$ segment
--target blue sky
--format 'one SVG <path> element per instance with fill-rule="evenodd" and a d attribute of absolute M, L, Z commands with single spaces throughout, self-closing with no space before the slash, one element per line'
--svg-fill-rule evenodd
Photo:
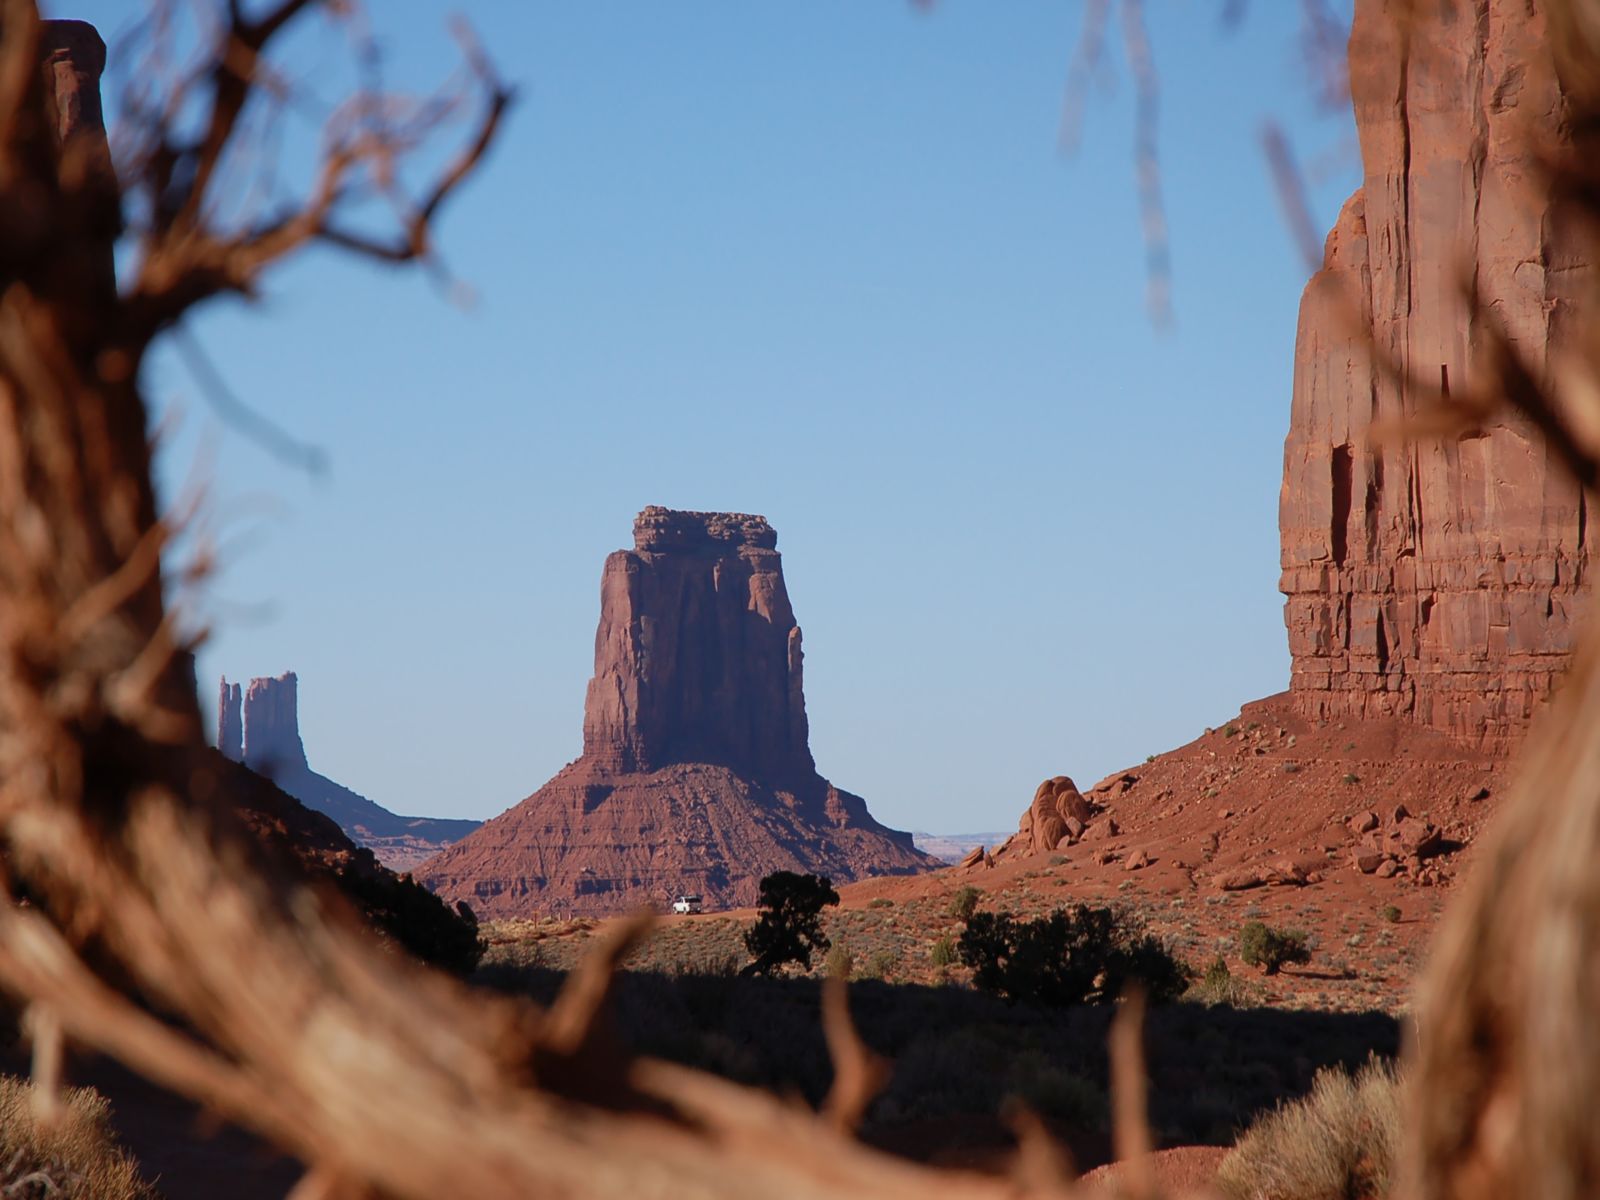
<path fill-rule="evenodd" d="M 146 381 L 170 432 L 159 463 L 165 495 L 204 482 L 225 565 L 197 605 L 214 630 L 199 660 L 208 703 L 217 678 L 299 671 L 303 734 L 313 766 L 397 812 L 487 817 L 520 800 L 579 752 L 602 565 L 645 504 L 761 512 L 774 522 L 804 639 L 813 751 L 823 772 L 897 827 L 951 831 L 1011 828 L 1040 778 L 1065 772 L 1082 783 L 1181 743 L 1288 683 L 1277 571 L 1276 505 L 1302 267 L 1279 213 L 1258 142 L 1262 119 L 1279 118 L 1307 159 L 1337 152 L 1311 197 L 1323 228 L 1358 175 L 1348 117 L 1317 112 L 1297 45 L 1297 6 L 1256 4 L 1240 30 L 1222 32 L 1216 4 L 1149 4 L 1162 96 L 1160 146 L 1171 231 L 1175 327 L 1160 331 L 1148 320 L 1132 157 L 1133 90 L 1119 53 L 1090 101 L 1082 150 L 1070 160 L 1057 151 L 1059 112 L 1082 5 L 948 0 L 926 14 L 899 0 L 443 3 L 374 4 L 393 82 L 422 89 L 452 67 L 447 15 L 460 8 L 522 94 L 497 150 L 438 227 L 445 258 L 478 299 L 452 306 L 428 280 L 313 253 L 271 278 L 263 303 L 212 308 L 193 327 L 239 397 L 327 455 L 329 471 L 314 479 L 219 420 L 178 358 L 158 354 Z M 71 8 L 115 39 L 126 5 L 89 0 Z"/>

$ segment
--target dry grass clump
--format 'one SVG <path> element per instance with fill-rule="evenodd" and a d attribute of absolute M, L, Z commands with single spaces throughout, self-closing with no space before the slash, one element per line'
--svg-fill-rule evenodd
<path fill-rule="evenodd" d="M 1388 1193 L 1399 1143 L 1400 1112 L 1398 1079 L 1394 1062 L 1373 1056 L 1353 1077 L 1341 1067 L 1319 1071 L 1308 1096 L 1280 1107 L 1248 1128 L 1222 1163 L 1215 1181 L 1224 1194 L 1242 1200 L 1374 1200 Z"/>
<path fill-rule="evenodd" d="M 36 1120 L 34 1109 L 34 1084 L 13 1077 L 0 1075 L 0 1195 L 21 1200 L 157 1200 L 157 1193 L 141 1179 L 135 1160 L 115 1142 L 108 1128 L 109 1103 L 92 1089 L 72 1089 L 63 1095 L 59 1119 L 46 1127 Z"/>

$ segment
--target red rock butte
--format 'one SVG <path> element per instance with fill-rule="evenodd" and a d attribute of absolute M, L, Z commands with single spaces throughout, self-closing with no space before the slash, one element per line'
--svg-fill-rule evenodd
<path fill-rule="evenodd" d="M 762 876 L 776 870 L 816 871 L 838 882 L 931 869 L 940 864 L 914 848 L 909 834 L 889 830 L 870 817 L 864 801 L 821 778 L 811 757 L 803 692 L 801 634 L 788 599 L 774 528 L 760 515 L 677 511 L 651 506 L 635 519 L 634 548 L 609 555 L 602 574 L 594 675 L 586 693 L 583 754 L 537 792 L 419 868 L 418 877 L 448 900 L 467 900 L 481 916 L 608 914 L 697 892 L 713 907 L 752 904 Z"/>
<path fill-rule="evenodd" d="M 1403 55 L 1398 0 L 1357 0 L 1348 54 L 1365 183 L 1345 204 L 1301 305 L 1280 511 L 1282 580 L 1292 664 L 1291 689 L 1301 713 L 1317 719 L 1399 715 L 1490 750 L 1512 746 L 1566 664 L 1588 592 L 1588 522 L 1584 494 L 1529 422 L 1504 409 L 1468 433 L 1413 441 L 1371 436 L 1414 416 L 1441 384 L 1459 394 L 1492 381 L 1488 320 L 1497 320 L 1531 371 L 1544 373 L 1578 330 L 1577 299 L 1592 286 L 1592 266 L 1553 215 L 1537 156 L 1563 139 L 1564 104 L 1542 6 L 1533 0 L 1497 0 L 1439 8 Z M 1474 312 L 1460 284 L 1473 278 L 1483 303 Z"/>
<path fill-rule="evenodd" d="M 1401 777 L 1414 796 L 1448 792 L 1455 765 L 1503 762 L 1568 664 L 1589 592 L 1589 523 L 1583 491 L 1531 423 L 1503 405 L 1472 428 L 1442 437 L 1396 435 L 1444 392 L 1483 392 L 1497 379 L 1490 321 L 1496 321 L 1529 370 L 1548 373 L 1584 329 L 1579 305 L 1594 285 L 1593 265 L 1553 211 L 1539 158 L 1565 142 L 1565 107 L 1541 0 L 1481 0 L 1475 5 L 1436 6 L 1407 43 L 1399 26 L 1410 0 L 1356 0 L 1347 57 L 1364 177 L 1327 237 L 1323 267 L 1309 281 L 1301 302 L 1280 503 L 1281 583 L 1292 663 L 1289 699 L 1312 729 L 1335 725 L 1350 745 L 1384 744 L 1390 761 L 1359 763 L 1363 775 Z M 1041 783 L 1016 835 L 989 858 L 1057 851 L 1081 840 L 1116 836 L 1115 821 L 1097 821 L 1106 804 L 1145 777 L 1182 767 L 1183 749 L 1152 760 L 1157 769 L 1118 772 L 1083 796 L 1065 775 Z M 1205 780 L 1211 796 L 1240 777 L 1233 773 Z M 1469 304 L 1461 284 L 1472 278 L 1481 303 Z M 1233 802 L 1255 812 L 1260 798 Z M 1404 764 L 1433 764 L 1418 775 Z"/>

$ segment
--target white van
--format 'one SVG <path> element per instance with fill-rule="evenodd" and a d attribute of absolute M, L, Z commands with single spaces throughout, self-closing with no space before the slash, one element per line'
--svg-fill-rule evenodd
<path fill-rule="evenodd" d="M 683 915 L 700 914 L 702 910 L 702 897 L 696 894 L 678 896 L 672 906 L 672 911 L 676 914 Z"/>

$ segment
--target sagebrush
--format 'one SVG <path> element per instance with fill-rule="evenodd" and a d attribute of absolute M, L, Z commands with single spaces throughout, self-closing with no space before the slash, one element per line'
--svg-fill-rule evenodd
<path fill-rule="evenodd" d="M 1341 1067 L 1318 1071 L 1309 1096 L 1283 1105 L 1248 1128 L 1219 1167 L 1216 1183 L 1225 1195 L 1240 1200 L 1370 1200 L 1387 1195 L 1392 1181 L 1400 1135 L 1400 1091 L 1395 1062 L 1373 1057 L 1353 1076 Z"/>
<path fill-rule="evenodd" d="M 108 1102 L 92 1089 L 74 1089 L 63 1093 L 61 1117 L 46 1128 L 35 1119 L 33 1084 L 10 1076 L 0 1076 L 0 1195 L 8 1197 L 58 1197 L 67 1200 L 158 1200 L 157 1193 L 141 1178 L 135 1160 L 117 1144 L 108 1127 L 110 1108 Z"/>

